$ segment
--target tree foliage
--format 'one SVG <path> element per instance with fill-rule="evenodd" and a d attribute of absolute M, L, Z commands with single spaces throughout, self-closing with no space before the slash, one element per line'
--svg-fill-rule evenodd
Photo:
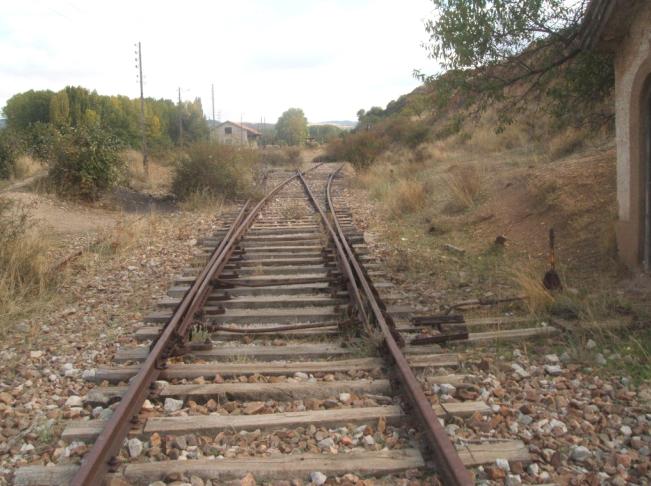
<path fill-rule="evenodd" d="M 88 123 L 80 126 L 66 129 L 62 134 L 61 139 L 54 149 L 54 159 L 51 164 L 49 174 L 55 188 L 60 192 L 66 194 L 70 193 L 91 200 L 95 199 L 105 190 L 117 183 L 123 174 L 124 162 L 120 156 L 121 144 L 116 138 L 105 131 L 96 123 Z"/>
<path fill-rule="evenodd" d="M 580 44 L 580 28 L 587 0 L 432 0 L 435 7 L 434 19 L 427 20 L 425 26 L 431 40 L 426 46 L 431 57 L 439 62 L 445 73 L 433 76 L 416 73 L 423 80 L 436 83 L 441 99 L 446 102 L 455 96 L 460 96 L 480 110 L 496 101 L 500 102 L 502 121 L 509 122 L 511 114 L 523 108 L 530 96 L 549 96 L 556 101 L 570 96 L 574 102 L 571 106 L 556 102 L 556 115 L 562 116 L 594 104 L 595 98 L 609 92 L 615 82 L 611 59 L 605 56 L 583 51 Z M 593 76 L 573 76 L 578 65 L 584 71 L 591 72 Z"/>
<path fill-rule="evenodd" d="M 20 148 L 18 138 L 8 129 L 0 129 L 0 179 L 6 179 L 11 177 L 18 156 L 20 152 Z"/>
<path fill-rule="evenodd" d="M 97 124 L 127 147 L 139 148 L 141 143 L 140 120 L 140 100 L 121 96 L 104 96 L 82 87 L 69 86 L 56 93 L 49 91 L 29 91 L 15 95 L 8 100 L 3 110 L 7 119 L 8 127 L 15 130 L 29 140 L 32 136 L 29 131 L 43 131 L 37 124 L 48 124 L 58 129 L 69 127 L 79 127 L 85 124 Z M 145 123 L 149 146 L 154 149 L 163 149 L 179 143 L 179 118 L 183 125 L 183 136 L 186 143 L 207 138 L 208 130 L 200 100 L 184 102 L 178 105 L 170 100 L 147 98 L 145 102 Z"/>
<path fill-rule="evenodd" d="M 32 90 L 15 95 L 7 101 L 7 103 L 3 110 L 7 120 L 7 127 L 18 131 L 29 128 L 32 124 L 40 122 L 47 123 L 50 121 L 49 116 L 51 99 L 54 94 L 51 90 L 41 91 L 37 91 Z"/>
<path fill-rule="evenodd" d="M 308 135 L 308 127 L 307 120 L 302 109 L 298 108 L 290 108 L 281 115 L 276 124 L 276 136 L 279 141 L 288 145 L 302 145 L 305 141 Z"/>
<path fill-rule="evenodd" d="M 333 125 L 312 125 L 308 127 L 309 136 L 319 143 L 326 143 L 333 139 L 339 137 L 343 132 L 343 130 L 337 126 Z"/>

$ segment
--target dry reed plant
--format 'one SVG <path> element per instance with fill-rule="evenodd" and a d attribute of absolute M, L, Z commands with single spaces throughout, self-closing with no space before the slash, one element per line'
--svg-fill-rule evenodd
<path fill-rule="evenodd" d="M 465 166 L 467 167 L 455 168 L 446 176 L 446 181 L 450 196 L 450 205 L 449 209 L 453 211 L 460 211 L 467 210 L 476 206 L 480 199 L 482 187 L 482 178 L 480 173 L 475 166 Z"/>
<path fill-rule="evenodd" d="M 554 298 L 552 294 L 544 288 L 541 282 L 540 276 L 531 270 L 521 268 L 513 271 L 513 281 L 515 285 L 519 290 L 519 294 L 525 296 L 525 304 L 528 310 L 533 314 L 539 314 L 545 312 L 554 302 Z"/>
<path fill-rule="evenodd" d="M 27 208 L 5 199 L 0 200 L 0 324 L 4 324 L 12 316 L 24 310 L 27 302 L 43 295 L 50 289 L 57 280 L 58 276 L 49 271 L 47 255 L 51 245 L 48 239 L 33 226 Z"/>
<path fill-rule="evenodd" d="M 424 186 L 421 182 L 414 180 L 404 179 L 391 186 L 389 198 L 387 202 L 391 214 L 396 217 L 406 214 L 418 211 L 424 208 L 427 200 L 427 193 Z"/>

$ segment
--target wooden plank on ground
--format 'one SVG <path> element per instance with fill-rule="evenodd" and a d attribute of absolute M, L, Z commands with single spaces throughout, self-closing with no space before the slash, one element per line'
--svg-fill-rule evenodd
<path fill-rule="evenodd" d="M 125 476 L 128 481 L 135 484 L 144 484 L 163 479 L 172 472 L 179 473 L 187 476 L 196 475 L 203 478 L 221 482 L 241 478 L 250 472 L 258 481 L 285 480 L 295 478 L 307 480 L 311 472 L 319 471 L 329 476 L 338 476 L 351 472 L 359 476 L 378 476 L 398 473 L 410 469 L 424 467 L 424 462 L 420 452 L 416 449 L 399 449 L 391 450 L 355 452 L 347 454 L 280 454 L 267 457 L 250 457 L 221 460 L 208 460 L 204 459 L 180 461 L 169 461 L 152 463 L 128 464 L 125 470 Z"/>
<path fill-rule="evenodd" d="M 156 431 L 161 434 L 208 433 L 216 433 L 225 429 L 244 430 L 266 430 L 285 427 L 296 427 L 311 424 L 328 427 L 343 423 L 353 423 L 370 422 L 384 416 L 389 424 L 398 424 L 406 418 L 398 406 L 386 406 L 321 410 L 254 415 L 210 415 L 163 417 L 153 417 L 148 419 L 143 427 L 132 431 L 131 436 L 148 436 Z M 90 441 L 96 438 L 103 428 L 106 420 L 76 420 L 68 422 L 60 438 L 69 442 L 76 440 Z M 467 417 L 477 412 L 484 415 L 492 413 L 490 407 L 483 402 L 461 402 L 432 406 L 435 413 L 440 417 L 451 416 Z"/>
<path fill-rule="evenodd" d="M 524 339 L 540 337 L 551 336 L 558 334 L 560 330 L 554 327 L 549 326 L 545 327 L 519 328 L 515 329 L 483 332 L 479 333 L 470 333 L 467 340 L 450 341 L 444 344 L 444 346 L 481 344 L 491 341 Z M 408 345 L 403 351 L 407 354 L 422 354 L 426 352 L 425 350 L 435 351 L 442 348 L 436 346 L 424 345 L 420 351 L 421 346 L 415 345 Z M 407 334 L 407 341 L 419 334 Z"/>
<path fill-rule="evenodd" d="M 335 324 L 332 326 L 315 329 L 310 329 L 291 331 L 286 331 L 274 333 L 266 333 L 264 337 L 296 338 L 309 337 L 336 336 L 340 332 Z M 151 340 L 157 338 L 163 326 L 141 326 L 135 333 L 136 340 L 141 341 Z M 216 340 L 242 340 L 247 334 L 225 332 L 221 331 L 210 332 L 212 338 Z"/>
<path fill-rule="evenodd" d="M 385 363 L 381 358 L 361 358 L 345 360 L 308 362 L 271 362 L 227 363 L 214 362 L 203 364 L 171 364 L 159 375 L 162 380 L 179 379 L 193 379 L 199 377 L 211 378 L 218 374 L 224 377 L 241 376 L 260 374 L 268 376 L 291 375 L 297 372 L 312 373 L 328 373 L 370 370 L 383 367 Z M 104 380 L 112 382 L 126 381 L 140 370 L 140 365 L 127 366 L 97 369 L 93 376 L 88 376 L 89 381 L 100 383 Z"/>
<path fill-rule="evenodd" d="M 424 377 L 426 382 L 428 385 L 439 384 L 450 384 L 455 386 L 460 384 L 467 383 L 470 375 L 460 374 L 447 374 L 445 375 L 440 375 L 428 376 Z"/>
<path fill-rule="evenodd" d="M 41 466 L 28 466 L 19 468 L 16 472 L 14 479 L 14 486 L 35 486 L 58 485 L 65 485 L 70 484 L 73 477 L 79 467 L 78 465 L 57 465 L 53 467 Z"/>
<path fill-rule="evenodd" d="M 199 377 L 211 378 L 218 374 L 224 377 L 243 376 L 258 374 L 270 376 L 291 375 L 297 372 L 312 373 L 329 373 L 355 371 L 365 371 L 381 368 L 386 364 L 382 358 L 358 358 L 345 360 L 305 362 L 265 362 L 229 363 L 215 362 L 199 364 L 172 364 L 160 373 L 160 379 L 166 380 L 173 379 L 193 379 Z M 100 383 L 104 380 L 114 383 L 127 380 L 136 374 L 140 368 L 139 364 L 128 366 L 105 368 L 99 368 L 92 374 L 86 375 L 89 381 Z M 439 367 L 458 367 L 458 360 L 456 354 L 442 354 L 440 355 L 426 355 L 408 358 L 409 365 L 414 368 Z"/>
<path fill-rule="evenodd" d="M 485 341 L 502 340 L 523 339 L 535 337 L 549 336 L 554 335 L 559 333 L 559 330 L 553 327 L 550 326 L 546 327 L 539 327 L 505 330 L 484 332 L 480 333 L 470 333 L 468 341 L 458 341 L 454 343 L 465 343 L 463 342 L 479 343 Z"/>
<path fill-rule="evenodd" d="M 385 406 L 335 409 L 253 415 L 207 415 L 160 417 L 154 417 L 147 419 L 141 435 L 146 437 L 156 432 L 160 434 L 180 434 L 193 433 L 208 434 L 217 433 L 224 430 L 266 430 L 301 427 L 312 424 L 318 427 L 334 427 L 349 423 L 360 424 L 371 424 L 384 417 L 387 424 L 396 425 L 402 423 L 406 417 L 398 405 Z M 76 420 L 68 423 L 61 436 L 66 441 L 95 439 L 107 422 L 104 420 Z"/>
<path fill-rule="evenodd" d="M 432 407 L 435 412 L 438 416 L 445 416 L 447 415 L 465 417 L 471 416 L 476 413 L 479 413 L 483 415 L 487 415 L 492 413 L 491 407 L 482 401 L 466 401 L 464 402 L 453 402 L 434 405 Z"/>
<path fill-rule="evenodd" d="M 253 359 L 257 361 L 270 361 L 288 359 L 325 359 L 345 356 L 355 352 L 355 348 L 329 344 L 300 344 L 283 346 L 263 345 L 219 346 L 206 350 L 193 350 L 189 353 L 195 358 L 213 361 L 223 361 L 246 358 Z M 144 361 L 149 352 L 149 347 L 137 347 L 135 348 L 122 348 L 117 351 L 113 361 L 117 362 L 134 361 Z"/>
<path fill-rule="evenodd" d="M 241 400 L 245 401 L 272 400 L 286 401 L 298 399 L 312 398 L 323 399 L 332 397 L 344 392 L 359 394 L 391 395 L 391 388 L 388 380 L 340 380 L 331 382 L 263 383 L 240 383 L 165 385 L 158 389 L 158 396 L 163 399 L 167 397 L 182 397 L 194 399 L 203 398 L 218 398 L 222 400 Z M 127 386 L 117 386 L 113 387 L 98 387 L 91 390 L 86 397 L 86 401 L 91 404 L 105 404 L 114 401 L 126 392 Z"/>
<path fill-rule="evenodd" d="M 529 463 L 531 459 L 528 448 L 522 441 L 516 440 L 511 441 L 495 442 L 480 444 L 471 444 L 457 450 L 465 466 L 477 466 L 485 464 L 492 464 L 498 459 L 505 459 L 511 462 L 518 462 Z"/>

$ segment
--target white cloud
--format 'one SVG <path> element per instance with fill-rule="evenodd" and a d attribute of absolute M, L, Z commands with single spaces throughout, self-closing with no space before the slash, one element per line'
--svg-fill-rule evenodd
<path fill-rule="evenodd" d="M 133 43 L 142 40 L 146 95 L 158 98 L 175 98 L 180 85 L 183 98 L 202 97 L 205 113 L 210 113 L 210 84 L 215 83 L 215 105 L 224 118 L 256 121 L 263 117 L 272 122 L 289 106 L 302 107 L 310 120 L 353 119 L 358 109 L 382 104 L 418 86 L 412 75 L 413 68 L 435 69 L 420 43 L 427 39 L 422 22 L 432 9 L 430 0 L 406 0 L 399 2 L 384 0 L 319 1 L 273 0 L 154 2 L 79 0 L 23 0 L 4 5 L 0 25 L 0 107 L 15 93 L 31 89 L 60 89 L 68 84 L 84 86 L 104 94 L 138 95 L 133 49 Z"/>

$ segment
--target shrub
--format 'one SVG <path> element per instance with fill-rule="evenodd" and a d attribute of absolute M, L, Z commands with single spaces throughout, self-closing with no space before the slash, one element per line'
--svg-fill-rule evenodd
<path fill-rule="evenodd" d="M 44 162 L 53 162 L 56 157 L 56 153 L 62 142 L 62 134 L 57 128 L 50 124 L 38 122 L 30 126 L 24 133 L 24 137 L 28 154 L 37 159 Z"/>
<path fill-rule="evenodd" d="M 261 151 L 261 161 L 266 164 L 273 166 L 290 166 L 295 167 L 301 164 L 301 150 L 297 147 L 286 147 L 284 148 L 267 148 Z"/>
<path fill-rule="evenodd" d="M 389 147 L 390 141 L 383 133 L 374 130 L 372 131 L 363 131 L 351 133 L 346 135 L 342 138 L 333 140 L 328 146 L 326 156 L 338 161 L 347 161 L 357 167 L 366 167 L 372 164 L 379 156 L 383 152 Z"/>
<path fill-rule="evenodd" d="M 337 160 L 333 154 L 332 154 L 324 153 L 326 154 L 321 154 L 314 157 L 312 160 L 313 163 L 327 163 L 336 162 Z"/>
<path fill-rule="evenodd" d="M 98 199 L 101 193 L 114 185 L 124 176 L 125 164 L 120 155 L 121 147 L 117 139 L 103 131 L 96 125 L 85 125 L 66 130 L 54 150 L 55 154 L 49 173 L 50 178 L 56 190 L 62 194 L 78 196 L 90 200 Z"/>
<path fill-rule="evenodd" d="M 189 148 L 187 154 L 179 159 L 176 164 L 172 186 L 172 191 L 182 200 L 189 198 L 192 194 L 201 193 L 228 198 L 250 194 L 253 190 L 254 170 L 259 158 L 257 151 L 251 149 L 228 145 L 217 144 L 208 142 L 197 142 Z"/>
<path fill-rule="evenodd" d="M 426 141 L 428 139 L 430 132 L 429 126 L 425 123 L 421 121 L 413 121 L 406 117 L 401 117 L 389 120 L 378 127 L 388 137 L 395 143 L 406 146 L 410 148 L 415 148 Z"/>

